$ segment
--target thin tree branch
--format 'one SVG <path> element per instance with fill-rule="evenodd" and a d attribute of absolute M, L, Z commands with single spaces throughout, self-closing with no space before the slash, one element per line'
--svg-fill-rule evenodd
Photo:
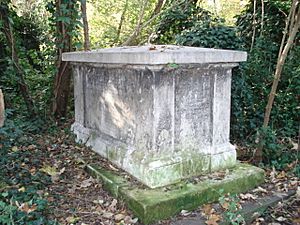
<path fill-rule="evenodd" d="M 252 50 L 254 45 L 256 32 L 256 13 L 257 1 L 255 0 L 254 1 L 253 5 L 254 4 L 253 8 L 254 6 L 253 13 L 253 23 L 252 21 L 253 29 L 252 38 L 251 42 L 250 53 Z"/>
<path fill-rule="evenodd" d="M 126 45 L 131 45 L 133 41 L 137 38 L 140 33 L 142 29 L 141 28 L 142 24 L 142 20 L 144 17 L 146 7 L 149 1 L 150 0 L 144 0 L 142 6 L 138 20 L 138 22 L 132 36 L 131 36 L 122 44 L 123 46 Z"/>
<path fill-rule="evenodd" d="M 119 25 L 117 31 L 117 36 L 115 40 L 115 43 L 118 43 L 120 36 L 124 20 L 125 20 L 125 16 L 127 11 L 128 5 L 128 0 L 126 0 L 125 3 L 125 4 L 120 20 Z"/>
<path fill-rule="evenodd" d="M 288 39 L 281 54 L 278 59 L 272 87 L 269 97 L 265 112 L 264 121 L 263 127 L 267 127 L 269 123 L 271 110 L 272 108 L 277 89 L 278 85 L 281 75 L 283 67 L 289 51 L 295 39 L 295 38 L 300 26 L 300 16 L 293 13 L 296 9 L 297 4 L 294 4 L 294 3 L 298 2 L 298 0 L 294 0 L 293 3 L 291 10 L 291 15 L 295 15 L 293 16 L 297 18 L 296 19 L 292 19 L 289 21 L 296 21 L 292 24 L 290 24 L 290 31 Z M 300 13 L 298 9 L 298 14 Z"/>
<path fill-rule="evenodd" d="M 81 0 L 81 8 L 83 24 L 84 34 L 84 49 L 85 51 L 90 50 L 90 45 L 89 34 L 89 30 L 87 18 L 87 14 L 86 12 L 87 8 L 86 4 L 86 0 Z"/>
<path fill-rule="evenodd" d="M 264 0 L 261 0 L 261 30 L 260 35 L 263 36 L 264 28 L 264 10 L 265 12 L 264 7 Z"/>
<path fill-rule="evenodd" d="M 140 31 L 141 31 L 146 27 L 158 17 L 165 11 L 169 10 L 183 3 L 184 1 L 185 3 L 185 0 L 181 0 L 183 1 L 179 1 L 176 5 L 175 3 L 170 6 L 166 9 L 161 11 L 157 14 L 155 15 L 147 21 L 143 23 L 140 27 Z M 137 37 L 138 37 L 139 33 L 137 36 L 134 32 L 133 35 L 132 35 L 120 46 L 124 46 L 128 44 L 127 43 L 133 39 Z"/>

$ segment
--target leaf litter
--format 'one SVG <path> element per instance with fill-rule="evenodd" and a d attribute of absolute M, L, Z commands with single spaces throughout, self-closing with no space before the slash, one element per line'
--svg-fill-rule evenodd
<path fill-rule="evenodd" d="M 19 151 L 26 149 L 33 151 L 40 151 L 44 153 L 43 164 L 39 166 L 27 164 L 22 165 L 34 174 L 39 171 L 49 175 L 52 181 L 45 190 L 39 190 L 38 194 L 47 198 L 50 203 L 49 217 L 56 220 L 62 224 L 79 224 L 83 225 L 100 224 L 108 225 L 113 224 L 140 224 L 137 218 L 125 207 L 124 203 L 115 199 L 106 192 L 102 187 L 101 183 L 97 182 L 84 171 L 84 167 L 86 163 L 98 163 L 112 170 L 122 173 L 122 171 L 112 165 L 104 159 L 86 147 L 75 144 L 72 137 L 67 133 L 62 131 L 54 135 L 35 135 L 36 143 L 28 146 L 14 146 L 11 151 Z M 282 195 L 292 189 L 296 190 L 299 185 L 299 179 L 287 171 L 276 171 L 274 168 L 266 171 L 266 183 L 247 193 L 243 193 L 239 195 L 239 203 L 255 201 L 262 197 L 273 194 Z M 300 224 L 299 195 L 270 209 L 268 213 L 263 217 L 259 217 L 252 223 L 257 225 L 262 224 Z M 226 202 L 221 205 L 215 204 L 206 204 L 193 211 L 182 210 L 181 214 L 169 220 L 160 221 L 156 224 L 171 224 L 182 216 L 187 217 L 192 217 L 199 213 L 206 217 L 206 225 L 214 225 L 219 224 L 222 220 L 221 212 L 228 209 Z M 25 212 L 30 213 L 36 210 L 36 206 L 26 202 L 22 203 L 16 203 L 20 210 Z M 208 176 L 213 179 L 222 179 L 228 174 L 228 170 L 224 170 Z M 197 182 L 201 181 L 201 177 L 197 177 L 190 182 Z M 25 191 L 26 187 L 18 187 L 20 191 Z M 124 176 L 128 179 L 133 179 L 129 176 Z"/>

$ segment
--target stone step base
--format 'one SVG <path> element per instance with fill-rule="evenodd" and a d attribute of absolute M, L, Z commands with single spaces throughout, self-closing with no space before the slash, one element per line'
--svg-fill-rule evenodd
<path fill-rule="evenodd" d="M 237 165 L 229 170 L 224 177 L 212 177 L 208 178 L 208 176 L 199 177 L 197 183 L 191 182 L 188 180 L 184 180 L 176 185 L 172 185 L 160 188 L 151 189 L 127 179 L 120 173 L 103 168 L 98 165 L 87 165 L 87 171 L 94 177 L 98 179 L 103 183 L 103 187 L 111 193 L 115 197 L 123 200 L 127 205 L 139 219 L 142 223 L 147 224 L 153 223 L 159 220 L 168 218 L 178 213 L 182 210 L 191 210 L 195 209 L 201 205 L 218 200 L 220 193 L 229 193 L 233 194 L 243 192 L 255 187 L 264 182 L 264 172 L 262 169 L 246 164 L 237 163 Z"/>

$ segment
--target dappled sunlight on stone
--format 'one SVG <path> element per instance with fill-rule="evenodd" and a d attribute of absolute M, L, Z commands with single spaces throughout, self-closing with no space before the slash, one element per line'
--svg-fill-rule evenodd
<path fill-rule="evenodd" d="M 123 128 L 125 123 L 129 124 L 130 126 L 134 126 L 133 121 L 133 117 L 132 112 L 131 112 L 129 107 L 118 97 L 118 90 L 112 85 L 114 84 L 108 84 L 108 86 L 104 93 L 103 92 L 103 96 L 104 97 L 100 96 L 100 101 L 103 105 L 107 106 L 109 112 L 110 112 L 113 123 L 119 128 Z"/>

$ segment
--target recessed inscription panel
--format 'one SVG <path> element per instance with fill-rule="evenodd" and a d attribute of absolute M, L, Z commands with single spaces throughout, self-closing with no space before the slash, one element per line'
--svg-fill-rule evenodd
<path fill-rule="evenodd" d="M 175 105 L 174 86 L 174 78 L 171 74 L 160 71 L 158 72 L 154 72 L 154 109 L 153 113 L 154 117 L 153 124 L 153 142 L 155 143 L 153 147 L 154 154 L 161 153 L 164 155 L 171 155 L 173 151 L 174 147 L 174 128 L 174 110 Z"/>
<path fill-rule="evenodd" d="M 213 101 L 214 99 L 213 114 L 213 145 L 215 146 L 227 144 L 229 143 L 230 118 L 230 107 L 231 79 L 231 69 L 225 68 L 218 68 L 218 71 L 213 71 L 211 72 L 215 79 L 215 85 L 214 94 Z M 215 152 L 218 153 L 218 148 L 214 148 Z"/>
<path fill-rule="evenodd" d="M 86 127 L 97 130 L 118 140 L 128 144 L 128 148 L 136 148 L 136 146 L 143 150 L 151 148 L 152 127 L 153 115 L 153 102 L 152 73 L 146 70 L 142 71 L 139 71 L 131 69 L 117 69 L 97 68 L 97 67 L 90 70 L 86 77 L 86 105 L 89 111 L 86 115 Z"/>
<path fill-rule="evenodd" d="M 176 95 L 175 104 L 175 143 L 176 149 L 188 150 L 208 154 L 208 150 L 211 143 L 211 82 L 207 70 L 183 70 L 176 74 L 176 84 L 175 91 Z"/>

